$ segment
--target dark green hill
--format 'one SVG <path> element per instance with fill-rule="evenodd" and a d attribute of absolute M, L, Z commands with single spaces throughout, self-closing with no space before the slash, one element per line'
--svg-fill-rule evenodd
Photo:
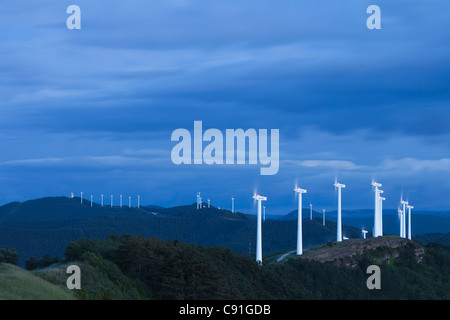
<path fill-rule="evenodd" d="M 281 299 L 289 300 L 308 299 L 450 299 L 450 283 L 448 276 L 450 269 L 450 246 L 431 244 L 424 247 L 418 243 L 393 236 L 366 240 L 358 239 L 329 244 L 311 251 L 300 257 L 294 256 L 280 263 L 263 263 L 260 267 L 252 258 L 237 254 L 229 249 L 218 247 L 208 247 L 178 242 L 127 236 L 120 238 L 116 236 L 103 240 L 92 241 L 88 239 L 80 240 L 69 245 L 66 252 L 67 258 L 74 261 L 81 266 L 83 277 L 88 280 L 82 284 L 82 291 L 75 292 L 81 299 L 122 299 L 126 298 L 145 299 Z M 381 290 L 369 290 L 366 285 L 367 277 L 367 266 L 377 264 L 381 271 Z M 52 276 L 44 269 L 39 275 L 58 285 L 61 277 Z"/>
<path fill-rule="evenodd" d="M 75 299 L 74 293 L 66 289 L 62 283 L 57 285 L 44 280 L 32 273 L 14 265 L 2 263 L 0 263 L 0 300 L 47 300 L 70 300 Z"/>

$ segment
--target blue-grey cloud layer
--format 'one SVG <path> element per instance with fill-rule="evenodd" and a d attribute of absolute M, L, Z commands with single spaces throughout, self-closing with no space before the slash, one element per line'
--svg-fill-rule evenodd
<path fill-rule="evenodd" d="M 251 194 L 256 187 L 271 196 L 274 207 L 284 208 L 292 205 L 290 190 L 296 180 L 312 191 L 307 195 L 326 206 L 335 205 L 332 185 L 336 176 L 348 180 L 348 207 L 371 207 L 371 178 L 383 179 L 388 191 L 386 205 L 394 208 L 401 192 L 410 193 L 419 207 L 450 207 L 443 197 L 450 191 L 448 170 L 450 125 L 450 31 L 445 27 L 449 20 L 450 4 L 445 1 L 378 1 L 382 11 L 382 29 L 370 31 L 365 26 L 369 1 L 217 1 L 184 0 L 158 1 L 110 1 L 106 4 L 81 0 L 76 3 L 82 9 L 82 31 L 66 30 L 66 9 L 72 2 L 49 1 L 3 1 L 0 5 L 0 100 L 0 144 L 4 152 L 0 158 L 0 170 L 6 191 L 2 202 L 70 191 L 144 193 L 150 203 L 173 204 L 194 201 L 192 195 L 201 189 L 226 203 L 232 193 Z M 201 166 L 177 167 L 170 162 L 170 132 L 179 127 L 191 128 L 194 120 L 202 120 L 206 128 L 280 128 L 280 173 L 274 177 L 260 177 L 256 167 L 230 168 Z M 183 188 L 175 196 L 171 188 L 175 184 Z M 252 207 L 250 197 L 243 202 L 242 208 Z"/>

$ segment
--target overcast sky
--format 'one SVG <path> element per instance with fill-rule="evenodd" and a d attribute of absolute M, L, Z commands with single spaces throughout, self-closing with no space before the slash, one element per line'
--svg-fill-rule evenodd
<path fill-rule="evenodd" d="M 142 203 L 172 206 L 196 202 L 195 194 L 200 191 L 205 202 L 208 197 L 213 205 L 230 208 L 232 195 L 236 198 L 236 209 L 254 213 L 252 194 L 256 191 L 268 197 L 267 212 L 283 214 L 295 208 L 294 187 L 296 183 L 309 191 L 304 197 L 306 207 L 311 201 L 317 210 L 336 208 L 335 178 L 348 186 L 343 192 L 343 209 L 373 208 L 372 178 L 383 184 L 386 208 L 396 208 L 402 193 L 418 209 L 450 209 L 450 2 L 446 1 L 302 1 L 246 0 L 208 1 L 204 0 L 58 1 L 5 0 L 0 5 L 0 203 L 83 192 L 99 202 L 100 194 L 141 195 Z M 276 176 L 260 176 L 259 165 L 173 165 L 170 156 L 174 143 L 170 139 L 172 131 L 181 127 L 192 131 L 194 120 L 202 120 L 204 129 L 280 129 L 280 169 Z M 381 30 L 368 30 L 366 7 L 375 3 L 381 7 Z M 66 9 L 71 3 L 81 7 L 81 30 L 68 30 Z"/>

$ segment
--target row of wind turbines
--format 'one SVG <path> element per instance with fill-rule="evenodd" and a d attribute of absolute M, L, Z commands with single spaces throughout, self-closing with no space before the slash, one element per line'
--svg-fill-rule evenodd
<path fill-rule="evenodd" d="M 123 196 L 124 195 L 120 194 L 120 198 L 119 205 L 122 209 L 123 206 Z M 110 206 L 111 208 L 115 205 L 113 203 L 114 195 L 110 195 Z M 131 208 L 132 206 L 132 200 L 131 202 L 132 197 L 130 195 L 128 198 L 128 207 Z M 140 195 L 137 195 L 137 208 L 140 208 Z M 101 194 L 101 207 L 105 206 L 104 205 L 104 196 L 105 195 Z M 94 197 L 91 193 L 90 198 L 90 206 L 93 207 L 93 199 Z M 83 202 L 83 192 L 80 192 L 80 199 L 81 205 Z M 71 192 L 70 197 L 72 199 L 74 198 L 74 194 L 75 193 Z"/>
<path fill-rule="evenodd" d="M 372 181 L 371 185 L 374 189 L 375 193 L 374 225 L 373 234 L 374 237 L 383 236 L 382 211 L 382 201 L 386 200 L 381 195 L 384 190 L 379 189 L 383 184 Z M 258 264 L 262 265 L 262 223 L 261 219 L 262 207 L 262 201 L 267 201 L 267 197 L 257 194 L 252 197 L 258 202 L 257 211 L 257 236 L 256 259 Z M 298 214 L 297 237 L 297 244 L 296 255 L 303 255 L 302 217 L 302 195 L 308 191 L 297 186 L 293 189 L 298 196 Z M 402 198 L 401 197 L 400 204 L 403 208 L 402 210 L 399 205 L 398 213 L 400 217 L 400 237 L 406 238 L 406 209 L 408 209 L 408 239 L 411 239 L 411 211 L 414 207 Z M 341 197 L 342 189 L 346 187 L 346 185 L 335 181 L 334 186 L 338 191 L 337 233 L 337 242 L 343 241 L 342 230 Z M 362 231 L 364 240 L 366 238 L 367 231 L 363 229 Z M 323 225 L 325 225 L 325 209 L 323 209 Z M 312 220 L 312 204 L 310 204 L 311 218 Z"/>

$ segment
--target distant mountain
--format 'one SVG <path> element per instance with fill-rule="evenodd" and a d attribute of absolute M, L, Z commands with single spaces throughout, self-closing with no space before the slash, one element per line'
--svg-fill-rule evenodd
<path fill-rule="evenodd" d="M 129 234 L 136 236 L 155 237 L 165 240 L 176 239 L 183 242 L 200 244 L 208 246 L 220 246 L 227 247 L 241 254 L 254 255 L 256 235 L 256 216 L 231 212 L 213 207 L 196 210 L 196 204 L 167 208 L 153 206 L 137 208 L 101 206 L 95 203 L 92 208 L 89 201 L 80 202 L 80 198 L 55 197 L 33 200 L 22 203 L 16 202 L 0 207 L 0 247 L 12 247 L 18 251 L 21 266 L 31 256 L 38 258 L 46 254 L 62 257 L 67 244 L 80 238 L 103 239 L 112 234 L 122 235 Z M 295 249 L 296 245 L 297 221 L 266 220 L 263 224 L 263 254 Z M 336 240 L 336 224 L 330 220 L 323 227 L 321 219 L 303 219 L 303 243 L 305 247 Z M 360 229 L 343 225 L 343 234 L 350 238 L 362 237 Z"/>

